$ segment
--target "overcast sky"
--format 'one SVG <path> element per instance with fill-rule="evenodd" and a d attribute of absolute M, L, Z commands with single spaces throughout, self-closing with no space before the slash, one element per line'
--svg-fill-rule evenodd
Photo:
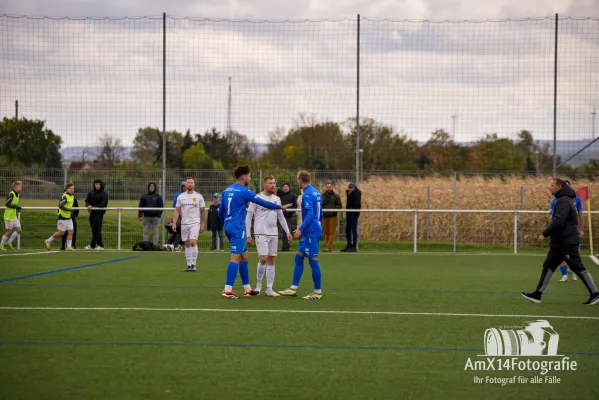
<path fill-rule="evenodd" d="M 457 141 L 474 141 L 488 132 L 514 138 L 520 129 L 531 129 L 538 139 L 553 138 L 553 23 L 552 19 L 475 23 L 452 23 L 406 22 L 401 20 L 501 20 L 509 18 L 551 17 L 557 12 L 563 17 L 599 17 L 599 0 L 477 0 L 286 1 L 264 0 L 229 1 L 85 0 L 0 0 L 0 15 L 95 17 L 150 16 L 144 19 L 84 21 L 0 17 L 0 116 L 14 116 L 14 99 L 19 99 L 21 116 L 45 119 L 49 127 L 62 136 L 66 145 L 94 145 L 101 134 L 114 134 L 130 145 L 138 127 L 149 126 L 162 127 L 162 11 L 173 17 L 167 20 L 167 128 L 197 133 L 213 127 L 226 129 L 228 76 L 232 77 L 232 127 L 262 143 L 278 125 L 289 129 L 300 112 L 314 114 L 318 119 L 342 122 L 356 113 L 356 13 L 368 18 L 361 23 L 361 114 L 386 123 L 414 139 L 424 140 L 436 129 L 455 130 Z M 561 20 L 560 25 L 558 138 L 565 140 L 591 140 L 592 107 L 599 107 L 599 20 Z M 232 22 L 181 19 L 177 17 L 265 20 L 340 19 L 326 22 L 278 23 Z"/>
<path fill-rule="evenodd" d="M 159 15 L 163 13 L 182 16 L 195 17 L 258 19 L 308 19 L 331 18 L 354 16 L 359 13 L 365 16 L 402 19 L 486 19 L 548 16 L 557 13 L 570 16 L 583 17 L 590 16 L 599 17 L 599 0 L 403 0 L 221 0 L 128 0 L 0 0 L 0 9 L 3 13 L 51 16 L 142 16 Z"/>

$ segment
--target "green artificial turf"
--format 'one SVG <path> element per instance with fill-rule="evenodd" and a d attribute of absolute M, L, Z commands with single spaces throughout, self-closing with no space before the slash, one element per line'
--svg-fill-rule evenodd
<path fill-rule="evenodd" d="M 235 300 L 220 299 L 229 255 L 215 252 L 199 254 L 197 273 L 186 273 L 184 254 L 167 252 L 79 252 L 0 256 L 0 399 L 212 399 L 216 398 L 375 399 L 413 398 L 418 399 L 592 398 L 599 390 L 596 377 L 599 366 L 599 306 L 582 306 L 588 296 L 582 282 L 558 283 L 555 276 L 540 306 L 523 300 L 518 291 L 535 289 L 543 258 L 535 255 L 321 254 L 324 300 L 309 301 L 298 298 L 268 298 L 264 296 Z M 562 381 L 558 384 L 509 384 L 473 383 L 474 377 L 543 376 L 539 373 L 512 371 L 464 371 L 468 358 L 479 361 L 484 353 L 483 336 L 487 328 L 520 326 L 535 319 L 546 319 L 559 334 L 559 353 L 579 363 L 576 371 L 548 372 Z M 293 253 L 282 253 L 278 259 L 275 289 L 285 289 L 292 281 Z M 300 289 L 300 296 L 312 291 L 310 269 L 307 263 Z M 12 309 L 8 307 L 89 308 L 84 310 Z M 250 275 L 255 285 L 256 255 L 250 255 Z M 597 277 L 599 268 L 587 258 L 583 260 Z M 562 319 L 554 316 L 581 316 L 595 319 Z M 239 278 L 235 290 L 242 295 Z"/>

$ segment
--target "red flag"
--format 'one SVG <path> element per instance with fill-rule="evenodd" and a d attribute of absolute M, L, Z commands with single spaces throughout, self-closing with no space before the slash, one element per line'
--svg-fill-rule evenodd
<path fill-rule="evenodd" d="M 577 190 L 576 189 L 576 194 L 581 200 L 585 200 L 585 201 L 589 200 L 589 190 L 588 186 L 584 187 L 583 187 Z"/>

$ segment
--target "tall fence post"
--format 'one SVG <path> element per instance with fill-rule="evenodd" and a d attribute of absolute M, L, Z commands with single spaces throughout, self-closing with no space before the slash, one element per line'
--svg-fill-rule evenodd
<path fill-rule="evenodd" d="M 414 211 L 413 220 L 413 236 L 414 234 L 413 241 L 413 252 L 416 253 L 417 253 L 417 246 L 418 230 L 417 211 Z"/>
<path fill-rule="evenodd" d="M 553 120 L 553 177 L 556 178 L 557 168 L 557 90 L 558 68 L 558 15 L 556 12 L 555 19 L 555 43 L 554 66 L 554 97 Z"/>
<path fill-rule="evenodd" d="M 514 212 L 514 254 L 517 254 L 518 242 L 518 212 Z"/>
<path fill-rule="evenodd" d="M 117 224 L 117 250 L 121 250 L 121 236 L 122 216 L 122 210 L 120 207 L 117 211 L 118 215 Z"/>
<path fill-rule="evenodd" d="M 164 11 L 163 16 L 163 95 L 162 104 L 163 108 L 162 145 L 162 195 L 166 197 L 166 170 L 167 166 L 166 159 L 166 148 L 167 144 L 166 137 L 166 14 Z M 165 216 L 163 212 L 161 220 L 162 230 L 162 245 L 164 245 L 166 240 L 165 235 L 166 235 L 165 228 Z"/>
<path fill-rule="evenodd" d="M 356 65 L 356 156 L 356 184 L 359 184 L 360 178 L 360 13 L 357 16 L 357 42 Z"/>
<path fill-rule="evenodd" d="M 454 213 L 453 230 L 453 252 L 457 252 L 457 213 Z M 454 171 L 454 210 L 457 210 L 457 171 Z"/>
<path fill-rule="evenodd" d="M 523 222 L 524 222 L 524 216 L 523 214 L 521 218 L 520 216 L 519 227 L 520 238 L 519 240 L 520 242 L 524 242 L 524 236 L 525 230 Z M 522 185 L 520 188 L 520 210 L 524 210 L 524 188 Z"/>
<path fill-rule="evenodd" d="M 63 184 L 66 188 L 67 181 L 68 183 L 68 168 L 64 168 L 64 173 Z"/>
<path fill-rule="evenodd" d="M 426 217 L 426 240 L 428 241 L 430 237 L 430 212 L 427 212 Z M 428 185 L 427 188 L 427 209 L 431 210 L 430 209 L 430 185 Z"/>

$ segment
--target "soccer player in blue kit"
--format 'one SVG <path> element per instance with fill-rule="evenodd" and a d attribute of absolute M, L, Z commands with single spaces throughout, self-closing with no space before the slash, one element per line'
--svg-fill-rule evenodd
<path fill-rule="evenodd" d="M 318 190 L 311 186 L 311 177 L 309 172 L 305 171 L 300 171 L 297 178 L 299 187 L 303 190 L 301 209 L 303 223 L 294 233 L 294 239 L 301 238 L 295 258 L 295 264 L 292 284 L 288 289 L 278 292 L 284 296 L 297 296 L 298 287 L 304 268 L 304 258 L 307 257 L 312 270 L 312 276 L 314 284 L 314 292 L 308 295 L 303 297 L 303 299 L 310 300 L 318 300 L 323 298 L 321 285 L 322 277 L 318 259 L 319 253 L 319 241 L 322 234 L 322 227 L 321 223 L 323 215 L 321 199 L 321 195 Z"/>
<path fill-rule="evenodd" d="M 260 293 L 252 289 L 250 285 L 248 262 L 248 254 L 245 223 L 247 207 L 248 202 L 253 202 L 263 207 L 274 210 L 281 209 L 280 205 L 261 199 L 253 192 L 247 188 L 251 179 L 249 166 L 242 165 L 235 168 L 234 173 L 236 179 L 236 183 L 230 186 L 223 192 L 218 214 L 220 219 L 224 225 L 224 231 L 230 242 L 230 252 L 231 256 L 227 271 L 226 284 L 221 296 L 226 299 L 238 299 L 239 297 L 233 292 L 233 288 L 238 272 L 241 276 L 242 281 L 244 288 L 244 297 L 256 296 Z"/>

